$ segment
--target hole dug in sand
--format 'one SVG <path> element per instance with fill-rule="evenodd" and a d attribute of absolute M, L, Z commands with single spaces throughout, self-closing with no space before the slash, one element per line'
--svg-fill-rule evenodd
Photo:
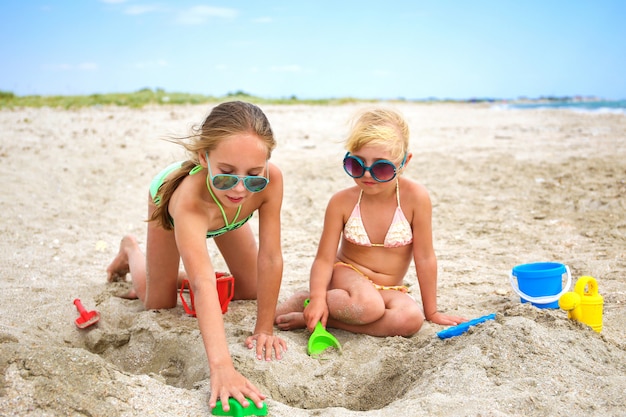
<path fill-rule="evenodd" d="M 97 328 L 85 333 L 84 338 L 85 347 L 90 351 L 99 355 L 120 369 L 133 374 L 144 374 L 160 380 L 165 383 L 180 388 L 193 389 L 197 382 L 210 378 L 205 352 L 196 319 L 187 317 L 176 309 L 172 311 L 145 311 L 120 315 L 118 323 L 105 323 Z"/>
<path fill-rule="evenodd" d="M 253 371 L 247 371 L 250 376 L 268 388 L 273 399 L 297 408 L 308 409 L 320 409 L 338 407 L 359 411 L 381 409 L 403 397 L 423 373 L 423 369 L 416 340 L 401 338 L 377 338 L 361 335 L 353 335 L 334 329 L 333 333 L 341 340 L 343 349 L 341 355 L 333 349 L 325 352 L 320 359 L 309 357 L 306 352 L 307 333 L 296 332 L 288 342 L 291 347 L 284 372 L 260 373 L 253 375 Z"/>
<path fill-rule="evenodd" d="M 254 328 L 255 307 L 251 304 L 239 303 L 231 308 L 225 317 L 227 335 L 233 360 L 237 369 L 252 381 L 273 400 L 296 408 L 311 409 L 338 407 L 361 411 L 382 408 L 402 397 L 423 372 L 424 363 L 416 345 L 422 339 L 388 338 L 377 338 L 336 331 L 337 336 L 345 341 L 343 354 L 331 349 L 323 354 L 321 359 L 310 358 L 306 352 L 308 331 L 280 332 L 290 348 L 281 361 L 258 361 L 243 343 L 247 334 L 241 330 Z M 84 347 L 125 372 L 139 375 L 144 374 L 176 387 L 186 389 L 197 389 L 207 385 L 210 375 L 201 336 L 195 318 L 186 317 L 181 308 L 159 311 L 133 311 L 126 306 L 110 306 L 108 301 L 99 306 L 103 318 L 99 326 L 81 334 Z M 108 308 L 116 312 L 107 315 Z"/>

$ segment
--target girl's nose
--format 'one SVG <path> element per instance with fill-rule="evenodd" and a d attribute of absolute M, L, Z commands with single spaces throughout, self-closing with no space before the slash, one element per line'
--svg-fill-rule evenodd
<path fill-rule="evenodd" d="M 237 191 L 247 191 L 247 189 L 245 188 L 243 179 L 240 178 L 240 179 L 237 183 L 233 189 Z"/>

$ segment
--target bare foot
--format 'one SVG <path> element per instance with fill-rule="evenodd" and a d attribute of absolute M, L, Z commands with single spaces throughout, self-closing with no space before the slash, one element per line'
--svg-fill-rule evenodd
<path fill-rule="evenodd" d="M 306 328 L 306 323 L 303 312 L 292 312 L 290 313 L 286 313 L 276 317 L 276 325 L 279 329 L 284 330 L 292 330 Z"/>
<path fill-rule="evenodd" d="M 309 291 L 299 291 L 282 303 L 277 306 L 276 312 L 275 323 L 280 330 L 290 330 L 304 328 L 306 327 L 306 322 L 303 314 L 304 306 L 304 302 L 309 296 Z"/>
<path fill-rule="evenodd" d="M 130 289 L 125 293 L 119 294 L 117 295 L 118 297 L 131 300 L 138 299 L 138 297 L 135 290 L 134 289 Z"/>
<path fill-rule="evenodd" d="M 121 241 L 119 250 L 116 256 L 107 268 L 107 281 L 110 282 L 125 281 L 126 276 L 129 272 L 128 251 L 129 248 L 138 246 L 135 238 L 129 235 L 124 237 Z"/>

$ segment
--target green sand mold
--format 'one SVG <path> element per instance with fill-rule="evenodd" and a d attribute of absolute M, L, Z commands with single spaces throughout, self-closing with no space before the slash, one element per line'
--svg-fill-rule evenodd
<path fill-rule="evenodd" d="M 243 407 L 238 401 L 233 398 L 229 398 L 228 402 L 230 406 L 230 411 L 224 411 L 223 409 L 221 400 L 216 401 L 216 407 L 212 411 L 212 415 L 219 416 L 232 416 L 236 417 L 253 416 L 267 416 L 268 412 L 265 402 L 261 408 L 258 407 L 248 398 L 249 404 L 247 407 Z"/>

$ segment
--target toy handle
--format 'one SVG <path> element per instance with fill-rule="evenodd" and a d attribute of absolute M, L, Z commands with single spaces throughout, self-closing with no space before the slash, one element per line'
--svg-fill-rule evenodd
<path fill-rule="evenodd" d="M 530 302 L 538 304 L 548 304 L 557 301 L 564 294 L 568 291 L 571 284 L 571 273 L 569 268 L 566 264 L 565 266 L 567 274 L 567 283 L 563 288 L 561 292 L 555 295 L 547 296 L 533 297 L 521 292 L 518 287 L 513 275 L 512 270 L 509 276 L 511 285 L 514 292 L 522 298 Z"/>
<path fill-rule="evenodd" d="M 581 276 L 575 285 L 575 289 L 574 291 L 580 295 L 598 295 L 598 286 L 597 282 L 594 277 L 588 276 Z"/>
<path fill-rule="evenodd" d="M 442 339 L 449 338 L 460 335 L 466 332 L 472 326 L 479 324 L 488 320 L 494 320 L 497 314 L 493 313 L 457 325 L 441 331 L 436 334 Z"/>
<path fill-rule="evenodd" d="M 83 316 L 87 313 L 80 300 L 80 299 L 76 298 L 73 302 L 80 314 Z"/>

